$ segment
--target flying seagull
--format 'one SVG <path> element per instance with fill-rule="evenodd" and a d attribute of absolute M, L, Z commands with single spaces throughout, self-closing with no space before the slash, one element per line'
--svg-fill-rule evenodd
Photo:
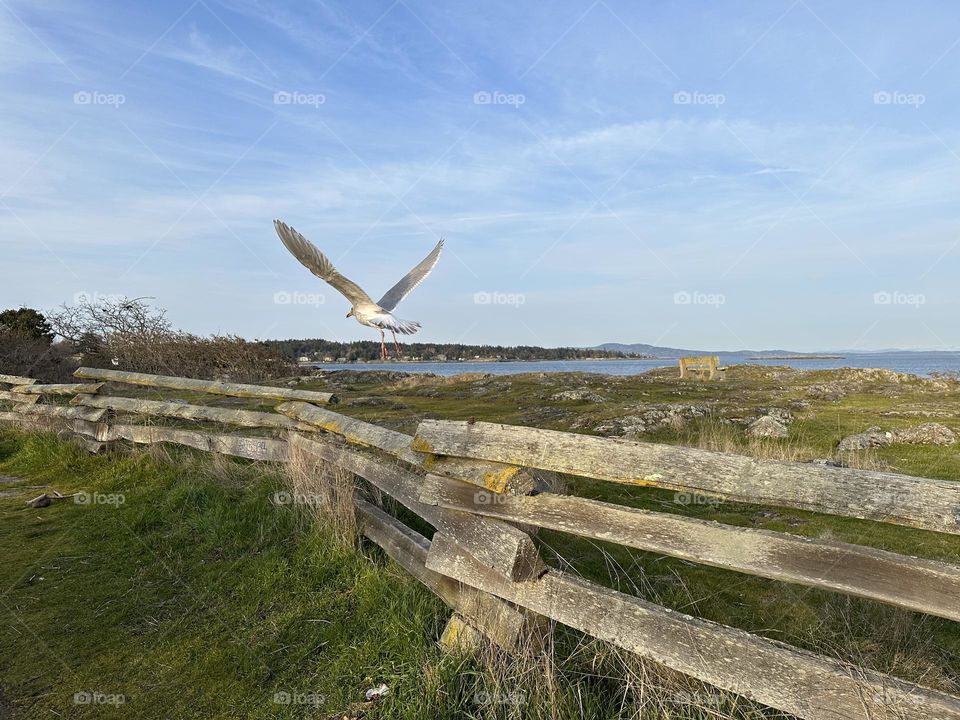
<path fill-rule="evenodd" d="M 299 232 L 279 220 L 275 220 L 274 225 L 282 242 L 295 258 L 315 275 L 332 286 L 347 298 L 352 306 L 346 317 L 354 317 L 359 323 L 379 330 L 381 342 L 381 357 L 387 360 L 388 354 L 384 339 L 384 331 L 390 329 L 398 357 L 401 352 L 396 337 L 396 332 L 407 335 L 414 334 L 421 326 L 419 322 L 402 320 L 394 316 L 391 311 L 428 276 L 438 261 L 444 242 L 441 238 L 434 249 L 376 303 L 363 289 L 337 271 L 329 259 Z"/>

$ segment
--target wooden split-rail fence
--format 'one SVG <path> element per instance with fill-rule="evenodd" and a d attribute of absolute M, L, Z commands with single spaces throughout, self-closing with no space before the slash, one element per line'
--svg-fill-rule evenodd
<path fill-rule="evenodd" d="M 354 502 L 362 533 L 454 609 L 442 641 L 456 643 L 483 637 L 507 650 L 524 647 L 553 620 L 713 685 L 805 719 L 960 720 L 960 698 L 868 669 L 666 608 L 545 565 L 530 534 L 545 528 L 761 577 L 860 597 L 960 622 L 960 566 L 837 541 L 735 526 L 537 490 L 532 468 L 634 486 L 656 487 L 749 503 L 799 509 L 960 535 L 960 483 L 863 470 L 768 460 L 690 448 L 480 422 L 424 420 L 412 436 L 332 412 L 326 406 L 337 400 L 329 393 L 82 368 L 75 375 L 91 383 L 42 385 L 28 378 L 0 375 L 0 420 L 23 425 L 57 422 L 95 452 L 120 441 L 181 444 L 205 451 L 269 462 L 286 463 L 296 454 L 362 478 L 436 528 L 430 540 L 355 494 Z M 101 394 L 105 382 L 277 402 L 270 412 Z M 137 423 L 129 418 L 146 416 L 242 426 L 269 432 L 270 437 Z M 327 483 L 330 473 L 315 473 L 314 483 Z M 56 396 L 72 396 L 67 405 Z"/>

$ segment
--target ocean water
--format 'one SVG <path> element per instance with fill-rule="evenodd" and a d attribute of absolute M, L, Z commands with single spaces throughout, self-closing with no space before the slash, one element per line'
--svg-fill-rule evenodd
<path fill-rule="evenodd" d="M 481 362 L 431 362 L 323 363 L 314 365 L 317 369 L 385 370 L 415 373 L 432 373 L 444 376 L 475 372 L 503 375 L 536 372 L 589 372 L 614 375 L 629 375 L 638 374 L 657 367 L 678 367 L 677 359 L 656 358 L 652 359 Z M 842 359 L 754 359 L 748 355 L 719 353 L 721 366 L 740 364 L 773 365 L 787 366 L 802 369 L 826 369 L 843 367 L 862 368 L 883 368 L 900 372 L 926 376 L 936 372 L 960 372 L 960 352 L 896 352 L 892 353 L 849 354 Z"/>

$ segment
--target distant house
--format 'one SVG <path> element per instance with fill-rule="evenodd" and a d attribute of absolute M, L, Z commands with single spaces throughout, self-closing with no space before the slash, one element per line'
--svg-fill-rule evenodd
<path fill-rule="evenodd" d="M 438 354 L 434 357 L 436 361 L 444 362 L 448 359 L 447 358 L 445 354 Z"/>
<path fill-rule="evenodd" d="M 310 362 L 310 358 L 309 357 L 304 355 L 305 356 L 301 356 L 298 358 L 298 362 L 303 363 Z"/>
<path fill-rule="evenodd" d="M 323 362 L 327 363 L 334 362 L 334 357 L 328 355 L 323 357 Z"/>

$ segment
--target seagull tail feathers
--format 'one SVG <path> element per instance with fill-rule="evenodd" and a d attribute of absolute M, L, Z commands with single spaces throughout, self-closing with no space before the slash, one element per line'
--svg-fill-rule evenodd
<path fill-rule="evenodd" d="M 421 324 L 416 321 L 410 321 L 394 318 L 394 325 L 391 329 L 398 333 L 405 335 L 411 335 L 417 332 L 421 328 Z"/>

